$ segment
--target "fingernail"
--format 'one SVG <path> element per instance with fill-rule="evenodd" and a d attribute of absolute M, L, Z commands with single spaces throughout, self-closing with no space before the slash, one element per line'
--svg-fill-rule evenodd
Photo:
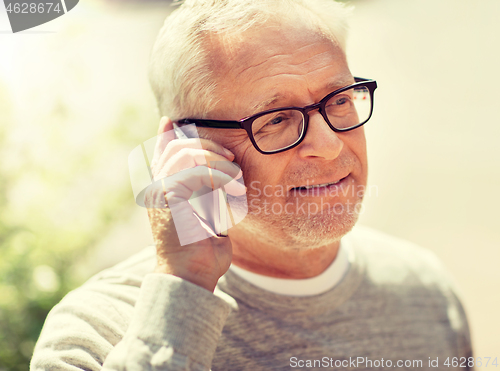
<path fill-rule="evenodd" d="M 224 147 L 224 151 L 226 155 L 230 157 L 234 157 L 234 154 L 229 150 L 225 148 Z"/>

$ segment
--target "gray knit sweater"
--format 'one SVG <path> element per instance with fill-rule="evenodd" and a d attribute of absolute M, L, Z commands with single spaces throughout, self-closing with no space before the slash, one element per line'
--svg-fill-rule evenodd
<path fill-rule="evenodd" d="M 126 261 L 97 275 L 81 287 L 68 294 L 49 314 L 34 353 L 31 370 L 289 370 L 293 369 L 368 370 L 394 369 L 421 370 L 465 370 L 473 368 L 451 366 L 454 357 L 464 366 L 459 357 L 473 357 L 466 316 L 451 280 L 434 254 L 417 246 L 366 228 L 357 227 L 341 240 L 355 254 L 349 269 L 339 284 L 324 294 L 306 297 L 296 297 L 280 295 L 255 287 L 231 271 L 221 278 L 214 294 L 176 277 L 151 273 L 155 266 L 155 248 L 150 247 Z"/>

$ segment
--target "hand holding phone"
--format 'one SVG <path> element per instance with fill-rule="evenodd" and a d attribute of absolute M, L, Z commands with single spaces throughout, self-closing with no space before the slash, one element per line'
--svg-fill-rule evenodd
<path fill-rule="evenodd" d="M 154 238 L 157 246 L 158 265 L 156 271 L 175 275 L 213 291 L 218 279 L 228 270 L 231 260 L 232 249 L 230 238 L 221 238 L 216 235 L 227 235 L 227 229 L 237 222 L 231 220 L 231 209 L 228 210 L 225 192 L 234 196 L 245 196 L 246 188 L 235 179 L 241 177 L 241 170 L 232 162 L 234 155 L 219 144 L 205 139 L 189 138 L 184 128 L 177 128 L 175 136 L 173 122 L 163 117 L 160 126 L 159 134 L 151 164 L 151 172 L 154 182 L 148 189 L 145 198 Z M 158 201 L 163 197 L 169 207 L 158 207 Z"/>
<path fill-rule="evenodd" d="M 228 235 L 227 230 L 235 224 L 233 216 L 224 191 L 220 188 L 204 187 L 198 191 L 194 192 L 189 201 L 193 208 L 194 213 L 205 226 L 205 227 L 210 229 L 216 236 L 223 237 L 227 237 Z M 193 128 L 190 128 L 191 132 L 188 130 L 183 131 L 175 122 L 173 126 L 175 134 L 178 139 L 187 139 L 195 137 L 193 134 Z"/>

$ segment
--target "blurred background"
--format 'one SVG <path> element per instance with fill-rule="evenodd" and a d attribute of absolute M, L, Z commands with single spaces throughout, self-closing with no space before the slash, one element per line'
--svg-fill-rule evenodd
<path fill-rule="evenodd" d="M 147 65 L 150 51 L 159 28 L 173 8 L 169 1 L 120 1 L 86 0 L 62 17 L 33 29 L 12 35 L 3 3 L 0 7 L 0 370 L 25 370 L 46 314 L 65 294 L 97 272 L 118 262 L 152 242 L 146 212 L 134 204 L 127 167 L 127 156 L 134 147 L 155 135 L 159 119 L 147 79 Z M 354 6 L 347 52 L 353 74 L 378 80 L 374 116 L 366 127 L 370 165 L 369 188 L 361 223 L 420 244 L 436 253 L 456 279 L 470 323 L 476 357 L 500 357 L 500 297 L 500 230 L 498 221 L 500 176 L 499 120 L 500 78 L 495 69 L 499 66 L 500 2 L 496 0 L 473 2 L 466 0 L 353 0 L 347 2 Z"/>

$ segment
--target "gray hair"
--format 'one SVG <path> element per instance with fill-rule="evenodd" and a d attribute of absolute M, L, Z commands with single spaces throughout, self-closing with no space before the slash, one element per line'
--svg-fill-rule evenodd
<path fill-rule="evenodd" d="M 209 63 L 210 43 L 208 37 L 215 35 L 219 37 L 239 35 L 248 29 L 273 21 L 284 24 L 305 26 L 329 39 L 345 51 L 347 24 L 347 17 L 350 10 L 341 3 L 330 0 L 185 0 L 166 20 L 158 36 L 152 51 L 149 70 L 149 80 L 157 101 L 160 114 L 168 116 L 174 120 L 186 117 L 205 118 L 218 100 L 214 93 L 217 86 L 217 82 Z"/>

